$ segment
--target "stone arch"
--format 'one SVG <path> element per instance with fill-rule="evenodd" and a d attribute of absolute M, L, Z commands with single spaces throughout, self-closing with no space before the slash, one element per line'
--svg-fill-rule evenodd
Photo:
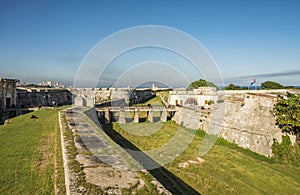
<path fill-rule="evenodd" d="M 187 98 L 185 102 L 185 105 L 198 105 L 198 102 L 196 98 L 190 97 L 192 98 Z"/>

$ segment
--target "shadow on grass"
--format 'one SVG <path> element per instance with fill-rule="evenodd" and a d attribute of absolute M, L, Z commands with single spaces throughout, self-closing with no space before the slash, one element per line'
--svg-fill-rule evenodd
<path fill-rule="evenodd" d="M 173 194 L 200 194 L 182 180 L 166 169 L 147 155 L 137 147 L 134 145 L 120 134 L 114 130 L 112 124 L 107 124 L 101 126 L 105 133 L 115 142 L 123 148 L 125 148 L 127 153 L 134 159 L 138 162 L 154 177 L 168 190 Z M 87 110 L 85 113 L 95 124 L 99 126 L 98 118 L 94 109 Z M 154 167 L 159 167 L 157 168 L 151 169 Z"/>

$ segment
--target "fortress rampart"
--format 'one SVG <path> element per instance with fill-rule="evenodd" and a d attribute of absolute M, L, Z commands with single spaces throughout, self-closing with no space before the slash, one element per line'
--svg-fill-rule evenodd
<path fill-rule="evenodd" d="M 177 123 L 189 128 L 196 129 L 202 128 L 208 133 L 217 135 L 231 142 L 235 143 L 241 147 L 246 148 L 263 155 L 268 156 L 272 155 L 271 147 L 273 143 L 273 139 L 277 139 L 280 143 L 283 134 L 275 123 L 275 117 L 273 113 L 273 108 L 277 101 L 277 94 L 285 95 L 289 92 L 299 94 L 300 90 L 234 90 L 230 91 L 219 91 L 218 94 L 223 102 L 215 104 L 204 110 L 194 110 L 182 108 L 177 112 L 175 114 L 174 119 Z M 292 141 L 295 142 L 295 136 L 289 135 Z"/>

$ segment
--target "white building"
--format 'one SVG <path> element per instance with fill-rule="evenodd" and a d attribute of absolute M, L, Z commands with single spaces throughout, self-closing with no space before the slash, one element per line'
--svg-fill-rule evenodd
<path fill-rule="evenodd" d="M 212 102 L 216 103 L 218 99 L 217 90 L 215 87 L 200 87 L 200 88 L 189 91 L 183 88 L 181 89 L 176 89 L 172 91 L 169 92 L 169 97 L 168 102 L 170 105 L 174 105 L 187 107 L 192 106 L 203 106 L 208 105 L 209 101 L 214 101 Z"/>
<path fill-rule="evenodd" d="M 39 85 L 47 87 L 49 86 L 52 87 L 52 81 L 51 81 L 47 80 L 49 81 L 44 81 L 40 83 L 39 84 Z"/>

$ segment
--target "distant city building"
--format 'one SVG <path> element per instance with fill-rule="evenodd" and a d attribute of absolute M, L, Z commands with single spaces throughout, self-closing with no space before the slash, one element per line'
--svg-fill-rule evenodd
<path fill-rule="evenodd" d="M 46 86 L 52 87 L 52 81 L 44 81 L 38 84 L 41 86 L 45 86 L 48 87 Z"/>
<path fill-rule="evenodd" d="M 170 105 L 183 106 L 187 107 L 194 106 L 204 106 L 209 104 L 209 101 L 213 101 L 216 103 L 218 99 L 217 89 L 214 87 L 199 87 L 198 89 L 194 89 L 191 91 L 189 91 L 184 88 L 178 89 L 173 89 L 175 90 L 169 92 L 169 98 L 168 102 Z"/>
<path fill-rule="evenodd" d="M 62 88 L 66 88 L 65 84 L 62 84 L 57 81 L 56 83 L 55 81 L 55 85 L 53 81 L 47 80 L 49 81 L 44 81 L 38 84 L 39 85 L 33 85 L 37 87 L 38 87 L 42 86 L 40 87 L 47 87 Z M 24 84 L 26 85 L 19 85 L 22 87 L 26 87 L 29 85 Z M 29 86 L 32 87 L 32 85 Z"/>

